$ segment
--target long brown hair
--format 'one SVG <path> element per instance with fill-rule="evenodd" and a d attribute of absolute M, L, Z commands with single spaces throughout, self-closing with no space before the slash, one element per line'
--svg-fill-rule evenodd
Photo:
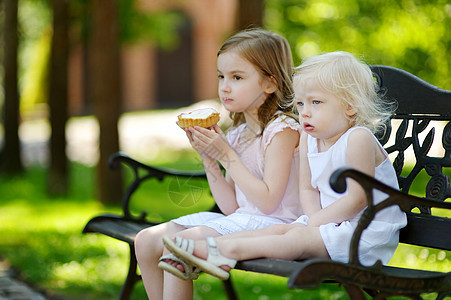
<path fill-rule="evenodd" d="M 262 134 L 268 123 L 274 119 L 278 110 L 291 117 L 298 120 L 295 106 L 292 101 L 294 93 L 291 78 L 291 74 L 293 70 L 293 63 L 291 49 L 286 39 L 282 36 L 276 33 L 257 28 L 241 31 L 234 35 L 225 42 L 217 53 L 217 56 L 231 50 L 235 52 L 251 63 L 260 73 L 263 78 L 268 77 L 274 80 L 277 87 L 275 92 L 269 95 L 263 104 L 258 109 L 258 116 L 260 124 L 260 134 Z M 230 115 L 233 121 L 233 127 L 245 123 L 244 114 L 240 112 L 236 113 L 231 112 Z"/>

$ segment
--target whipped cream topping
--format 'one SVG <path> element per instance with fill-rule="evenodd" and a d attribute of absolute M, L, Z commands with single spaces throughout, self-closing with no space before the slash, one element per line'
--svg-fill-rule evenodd
<path fill-rule="evenodd" d="M 181 118 L 186 119 L 202 119 L 206 118 L 212 114 L 213 113 L 217 113 L 217 111 L 211 108 L 203 108 L 205 109 L 200 109 L 194 110 L 189 113 L 184 113 L 180 115 Z"/>

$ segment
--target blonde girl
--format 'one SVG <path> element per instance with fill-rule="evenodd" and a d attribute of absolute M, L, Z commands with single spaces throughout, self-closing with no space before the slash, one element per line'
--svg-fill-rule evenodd
<path fill-rule="evenodd" d="M 199 127 L 187 128 L 186 133 L 192 146 L 201 156 L 212 194 L 223 214 L 206 212 L 184 216 L 166 223 L 146 229 L 139 233 L 136 239 L 136 254 L 146 290 L 150 299 L 177 299 L 192 298 L 192 282 L 178 279 L 197 279 L 199 270 L 191 267 L 168 252 L 163 253 L 162 235 L 177 235 L 192 239 L 203 239 L 208 236 L 220 236 L 240 231 L 260 229 L 275 224 L 292 223 L 300 214 L 298 175 L 298 163 L 299 125 L 293 99 L 293 90 L 290 76 L 292 71 L 292 58 L 289 46 L 285 38 L 275 33 L 259 29 L 240 32 L 225 42 L 218 53 L 217 60 L 219 97 L 225 107 L 230 113 L 233 120 L 233 128 L 226 136 L 216 124 L 211 130 Z M 221 171 L 218 162 L 226 169 L 225 177 Z M 173 276 L 161 269 L 170 271 L 178 277 Z"/>
<path fill-rule="evenodd" d="M 319 257 L 344 262 L 348 262 L 350 241 L 362 211 L 367 205 L 366 197 L 363 189 L 354 181 L 349 181 L 346 194 L 339 194 L 332 190 L 329 184 L 330 175 L 337 169 L 344 166 L 349 166 L 370 175 L 392 187 L 398 188 L 396 175 L 386 152 L 372 133 L 383 128 L 383 125 L 391 112 L 392 106 L 386 104 L 377 95 L 375 85 L 370 68 L 347 52 L 333 52 L 309 58 L 295 70 L 293 81 L 296 101 L 303 130 L 300 146 L 300 200 L 304 214 L 291 224 L 272 226 L 261 230 L 241 232 L 227 236 L 216 238 L 209 237 L 206 241 L 188 241 L 177 237 L 178 244 L 182 243 L 193 249 L 192 254 L 179 247 L 172 239 L 166 236 L 163 240 L 167 248 L 187 264 L 198 268 L 222 279 L 227 279 L 229 275 L 227 271 L 235 265 L 236 261 L 264 257 L 291 260 Z M 399 238 L 399 230 L 406 225 L 406 216 L 398 207 L 392 206 L 381 211 L 363 233 L 359 246 L 359 259 L 361 263 L 370 265 L 379 260 L 384 264 L 388 263 L 397 246 Z M 381 193 L 375 193 L 374 198 L 376 204 L 386 197 Z"/>

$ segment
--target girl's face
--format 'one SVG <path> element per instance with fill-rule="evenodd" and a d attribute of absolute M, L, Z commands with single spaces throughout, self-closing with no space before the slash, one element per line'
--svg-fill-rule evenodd
<path fill-rule="evenodd" d="M 295 98 L 298 106 L 300 123 L 304 130 L 312 136 L 321 140 L 319 145 L 320 151 L 326 150 L 336 142 L 341 135 L 351 127 L 349 119 L 347 118 L 355 114 L 355 110 L 350 107 L 347 109 L 337 97 L 321 88 L 317 82 L 311 78 L 301 79 L 294 77 L 294 84 Z"/>
<path fill-rule="evenodd" d="M 219 80 L 218 88 L 218 92 L 220 99 L 227 110 L 233 112 L 240 112 L 252 114 L 256 114 L 259 107 L 262 105 L 269 95 L 275 91 L 275 88 L 268 78 L 263 78 L 254 66 L 248 61 L 242 58 L 242 56 L 232 51 L 228 51 L 219 55 L 217 61 L 218 76 Z"/>

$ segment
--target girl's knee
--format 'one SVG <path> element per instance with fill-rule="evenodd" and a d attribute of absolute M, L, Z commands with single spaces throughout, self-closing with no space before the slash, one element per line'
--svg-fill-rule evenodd
<path fill-rule="evenodd" d="M 206 226 L 197 226 L 189 229 L 187 229 L 177 233 L 176 235 L 186 239 L 202 240 L 203 239 L 210 236 L 219 236 L 219 233 L 217 232 L 213 229 Z"/>
<path fill-rule="evenodd" d="M 139 257 L 144 257 L 149 255 L 156 250 L 157 246 L 158 243 L 155 242 L 157 238 L 152 230 L 151 229 L 153 228 L 149 228 L 142 230 L 136 235 L 135 242 L 135 249 L 136 255 L 139 259 Z"/>
<path fill-rule="evenodd" d="M 166 223 L 144 229 L 139 232 L 138 233 L 135 239 L 135 251 L 137 256 L 143 256 L 147 257 L 158 256 L 162 254 L 163 248 L 162 237 L 165 235 L 172 235 L 177 232 L 181 230 L 177 224 L 170 222 Z"/>

